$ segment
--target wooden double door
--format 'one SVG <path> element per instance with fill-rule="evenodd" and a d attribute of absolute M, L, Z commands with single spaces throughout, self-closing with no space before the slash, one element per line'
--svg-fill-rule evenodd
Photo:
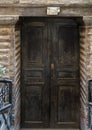
<path fill-rule="evenodd" d="M 21 121 L 22 127 L 37 128 L 78 128 L 79 126 L 79 107 L 80 109 L 79 94 L 80 90 L 79 85 L 79 48 L 78 31 L 78 27 L 75 21 L 75 19 L 71 18 L 25 18 L 23 19 L 22 28 L 22 73 L 21 78 L 22 76 L 21 82 L 22 80 L 21 91 L 21 100 L 22 104 Z"/>

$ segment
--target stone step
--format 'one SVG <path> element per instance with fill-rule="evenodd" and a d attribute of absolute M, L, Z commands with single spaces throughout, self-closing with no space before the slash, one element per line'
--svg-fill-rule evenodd
<path fill-rule="evenodd" d="M 69 128 L 65 129 L 53 129 L 55 128 L 51 129 L 44 129 L 46 128 L 42 129 L 37 129 L 39 128 L 36 129 L 30 128 L 27 128 L 23 129 L 20 130 L 81 130 L 79 129 L 67 129 Z"/>

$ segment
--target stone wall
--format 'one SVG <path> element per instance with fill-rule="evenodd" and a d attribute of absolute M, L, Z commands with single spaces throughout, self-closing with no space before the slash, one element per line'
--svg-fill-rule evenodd
<path fill-rule="evenodd" d="M 79 2 L 83 3 L 87 3 L 89 1 L 87 0 L 39 0 L 41 1 L 37 0 L 20 0 L 20 3 L 26 3 L 39 4 L 45 4 L 43 3 L 48 4 L 58 4 L 69 3 L 67 4 L 72 3 L 81 3 Z"/>
<path fill-rule="evenodd" d="M 20 31 L 15 26 L 16 21 L 16 17 L 0 16 L 0 65 L 2 65 L 2 66 L 7 68 L 7 70 L 8 70 L 6 74 L 3 78 L 7 79 L 11 79 L 13 83 L 13 89 L 12 87 L 13 92 L 12 95 L 13 93 L 12 100 L 13 104 L 12 109 L 12 124 L 14 128 L 14 130 L 19 130 L 20 124 Z"/>
<path fill-rule="evenodd" d="M 87 28 L 87 33 L 86 38 L 87 36 L 87 41 L 85 41 L 89 44 L 88 53 L 88 60 L 87 64 L 88 72 L 88 79 L 92 79 L 92 26 L 87 26 L 86 30 Z"/>
<path fill-rule="evenodd" d="M 15 25 L 17 20 L 15 14 L 19 15 L 20 16 L 26 16 L 27 14 L 30 16 L 31 16 L 31 12 L 33 16 L 37 15 L 37 16 L 41 13 L 43 13 L 39 16 L 47 16 L 46 12 L 46 8 L 42 9 L 41 7 L 37 8 L 35 6 L 35 10 L 32 6 L 32 9 L 30 6 L 22 8 L 20 9 L 20 6 L 12 8 L 14 7 L 11 6 L 9 7 L 2 7 L 0 8 L 1 10 L 0 14 L 4 15 L 2 16 L 0 16 L 0 64 L 4 66 L 9 70 L 7 74 L 6 73 L 6 78 L 9 78 L 13 80 L 13 124 L 14 130 L 19 130 L 20 124 L 20 79 L 20 29 L 19 31 L 20 28 Z M 88 109 L 87 105 L 88 101 L 88 80 L 92 78 L 92 18 L 90 17 L 91 20 L 90 20 L 87 18 L 90 22 L 91 21 L 91 26 L 90 24 L 88 25 L 85 24 L 80 27 L 80 74 L 81 96 L 80 101 L 81 99 L 81 130 L 87 130 L 88 126 Z M 71 8 L 67 6 L 62 9 L 62 5 L 61 8 L 61 14 L 60 12 L 59 16 L 61 15 L 62 17 L 62 11 L 63 13 L 64 11 L 63 16 L 67 16 L 68 11 L 70 13 L 69 16 L 75 15 L 73 16 L 81 16 L 88 15 L 88 13 L 91 17 L 91 13 L 90 9 L 92 9 L 92 8 L 84 7 L 76 8 L 76 6 Z M 20 0 L 20 2 L 21 4 L 26 3 L 35 3 L 33 4 L 42 3 L 42 4 L 46 3 L 50 4 L 51 3 L 61 3 L 66 2 L 64 3 L 79 2 L 88 2 L 88 0 L 74 0 L 70 1 L 66 0 L 56 0 L 32 0 Z M 2 0 L 0 3 L 19 3 L 19 0 Z M 8 9 L 10 14 L 8 17 Z M 7 16 L 3 16 L 6 14 L 7 14 Z M 36 9 L 37 13 L 35 11 Z M 18 9 L 18 13 L 17 11 Z M 13 14 L 14 12 L 14 16 Z M 11 15 L 12 13 L 12 17 Z"/>
<path fill-rule="evenodd" d="M 12 26 L 8 26 L 5 25 L 1 26 L 0 27 L 0 65 L 2 65 L 2 66 L 7 68 L 8 72 L 5 76 L 6 78 L 10 78 L 10 75 L 12 79 L 14 74 L 12 69 L 13 69 L 11 61 L 13 59 L 12 52 L 13 54 L 12 45 L 12 35 L 13 31 Z"/>
<path fill-rule="evenodd" d="M 13 94 L 14 98 L 14 130 L 19 130 L 20 126 L 20 109 L 21 111 L 20 106 L 20 99 L 21 101 L 20 94 L 20 70 L 21 72 L 20 63 L 21 60 L 19 59 L 21 58 L 20 53 L 20 31 L 18 27 L 15 27 L 14 35 L 15 37 L 14 36 L 15 41 L 14 46 L 14 87 L 13 92 L 14 90 L 14 96 Z"/>
<path fill-rule="evenodd" d="M 15 3 L 13 4 L 20 3 L 25 3 L 38 4 L 50 4 L 48 3 L 55 4 L 60 4 L 67 3 L 65 4 L 74 3 L 85 3 L 92 2 L 92 0 L 0 0 L 0 3 L 10 4 Z"/>
<path fill-rule="evenodd" d="M 86 105 L 88 101 L 87 94 L 88 96 L 88 87 L 87 89 L 88 83 L 88 70 L 87 66 L 88 56 L 88 51 L 89 45 L 86 41 L 86 32 L 87 34 L 85 27 L 80 27 L 80 90 L 81 98 L 80 96 L 81 106 L 81 118 L 80 116 L 81 120 L 81 129 L 83 130 L 87 130 L 87 116 L 88 118 L 87 113 L 87 105 Z"/>
<path fill-rule="evenodd" d="M 6 3 L 4 4 L 10 3 L 8 4 L 17 3 L 20 1 L 18 0 L 0 0 L 0 3 Z"/>
<path fill-rule="evenodd" d="M 80 83 L 81 87 L 80 92 L 81 96 L 80 101 L 81 99 L 81 129 L 83 130 L 87 130 L 88 128 L 88 104 L 87 106 L 88 102 L 88 82 L 91 78 L 92 80 L 92 24 L 91 26 L 92 22 L 90 25 L 91 18 L 90 20 L 87 16 L 86 19 L 84 17 L 84 24 L 81 28 L 80 26 Z"/>

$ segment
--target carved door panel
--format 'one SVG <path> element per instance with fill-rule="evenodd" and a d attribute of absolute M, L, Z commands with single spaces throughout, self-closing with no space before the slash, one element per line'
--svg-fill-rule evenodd
<path fill-rule="evenodd" d="M 52 36 L 52 58 L 52 62 L 54 65 L 54 67 L 52 67 L 51 76 L 51 117 L 51 127 L 57 127 L 61 128 L 65 127 L 70 128 L 74 127 L 77 128 L 79 127 L 79 107 L 80 109 L 79 99 L 80 95 L 79 94 L 79 55 L 78 28 L 76 24 L 71 20 L 63 19 L 63 20 L 53 23 L 51 34 Z M 54 29 L 53 27 L 54 25 Z"/>
<path fill-rule="evenodd" d="M 49 64 L 49 46 L 47 40 L 47 27 L 45 23 L 46 22 L 42 22 L 38 21 L 39 22 L 26 20 L 25 21 L 22 26 L 22 127 L 48 127 L 49 117 L 49 86 L 50 82 Z"/>
<path fill-rule="evenodd" d="M 78 128 L 79 126 L 79 71 L 79 60 L 78 62 L 79 57 L 78 30 L 76 23 L 72 19 L 68 19 L 40 18 L 29 18 L 24 20 L 22 27 L 22 88 L 22 120 L 21 118 L 22 123 L 22 127 L 41 128 L 47 127 L 54 128 L 67 128 L 74 128 L 74 127 Z"/>

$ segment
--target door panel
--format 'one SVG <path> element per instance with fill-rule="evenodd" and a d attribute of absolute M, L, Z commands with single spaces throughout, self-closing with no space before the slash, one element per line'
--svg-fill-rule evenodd
<path fill-rule="evenodd" d="M 22 78 L 23 82 L 22 87 L 22 117 L 22 127 L 48 127 L 49 115 L 48 110 L 49 112 L 49 80 L 51 80 L 47 77 L 49 72 L 49 55 L 48 51 L 47 32 L 47 28 L 45 25 L 45 23 L 39 22 L 25 21 L 23 24 L 22 29 Z"/>
<path fill-rule="evenodd" d="M 79 99 L 79 50 L 78 33 L 78 29 L 77 25 L 73 19 L 69 19 L 64 18 L 62 19 L 56 18 L 58 19 L 50 18 L 26 18 L 23 23 L 22 28 L 22 127 L 27 127 L 38 128 L 42 127 L 59 128 L 79 128 L 79 110 L 80 106 Z"/>
<path fill-rule="evenodd" d="M 54 28 L 54 30 L 52 33 L 53 36 L 53 32 L 54 32 L 53 41 L 53 59 L 55 68 L 53 73 L 54 75 L 52 79 L 54 83 L 53 86 L 54 91 L 56 92 L 53 97 L 55 99 L 55 103 L 54 107 L 56 108 L 54 112 L 53 112 L 55 116 L 55 120 L 53 123 L 55 127 L 74 127 L 78 127 L 79 123 L 79 55 L 78 55 L 79 53 L 78 48 L 79 50 L 78 37 L 78 32 L 77 25 L 72 22 L 69 26 L 68 22 L 66 26 L 64 26 L 62 22 L 60 23 L 55 23 Z"/>

